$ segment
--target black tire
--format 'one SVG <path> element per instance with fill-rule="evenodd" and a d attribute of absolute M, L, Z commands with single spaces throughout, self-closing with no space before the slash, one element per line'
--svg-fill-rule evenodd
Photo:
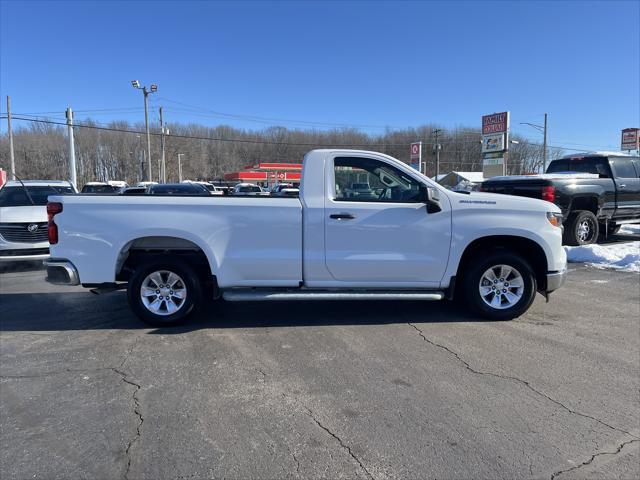
<path fill-rule="evenodd" d="M 517 317 L 526 312 L 534 301 L 537 287 L 535 274 L 527 261 L 517 254 L 507 251 L 495 251 L 485 255 L 478 255 L 478 260 L 468 265 L 461 282 L 462 294 L 468 307 L 473 311 L 490 320 L 509 320 Z M 515 298 L 520 294 L 520 298 L 510 306 L 506 294 L 500 294 L 501 302 L 500 308 L 488 304 L 484 299 L 490 302 L 496 294 L 492 291 L 484 298 L 480 291 L 481 283 L 486 272 L 493 267 L 497 267 L 498 274 L 500 265 L 505 265 L 519 273 L 522 280 L 522 285 L 521 289 L 513 285 L 507 285 L 508 281 L 517 275 L 509 274 L 502 283 L 498 277 L 497 286 L 502 287 Z M 484 286 L 494 287 L 492 282 Z"/>
<path fill-rule="evenodd" d="M 202 295 L 199 277 L 193 268 L 183 261 L 168 258 L 163 260 L 157 258 L 141 264 L 136 268 L 128 283 L 127 290 L 127 298 L 133 312 L 144 322 L 155 327 L 165 327 L 174 326 L 182 323 L 200 307 L 202 302 Z M 169 279 L 168 275 L 164 272 L 174 273 L 181 281 L 175 284 L 177 292 L 183 284 L 185 298 L 173 297 L 173 291 L 163 293 L 171 294 L 170 302 L 160 300 L 157 314 L 146 306 L 144 302 L 141 289 L 148 276 L 156 272 L 162 272 L 160 278 L 165 281 Z M 169 313 L 169 302 L 177 307 L 177 311 Z M 158 295 L 147 297 L 147 302 L 156 299 Z M 169 288 L 168 284 L 163 286 L 165 290 Z"/>
<path fill-rule="evenodd" d="M 599 224 L 595 216 L 592 212 L 584 210 L 578 210 L 571 213 L 568 217 L 567 221 L 564 226 L 564 237 L 563 235 L 564 244 L 574 246 L 589 245 L 597 242 L 599 234 Z"/>

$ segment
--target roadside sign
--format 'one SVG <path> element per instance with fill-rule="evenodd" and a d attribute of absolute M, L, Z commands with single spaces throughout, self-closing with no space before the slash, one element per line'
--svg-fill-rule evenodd
<path fill-rule="evenodd" d="M 505 150 L 505 133 L 500 133 L 496 134 L 491 134 L 483 135 L 482 140 L 482 153 L 501 152 Z"/>
<path fill-rule="evenodd" d="M 506 112 L 496 113 L 488 115 L 482 116 L 482 133 L 483 135 L 499 133 L 507 133 L 509 126 L 509 111 Z"/>
<path fill-rule="evenodd" d="M 621 143 L 621 150 L 640 150 L 640 129 L 636 128 L 627 128 L 622 130 Z"/>
<path fill-rule="evenodd" d="M 418 171 L 422 171 L 421 164 L 422 142 L 415 142 L 410 145 L 410 166 Z"/>
<path fill-rule="evenodd" d="M 482 116 L 482 145 L 481 152 L 483 156 L 483 174 L 486 179 L 497 175 L 504 175 L 506 170 L 506 157 L 508 152 L 509 142 L 509 111 Z"/>

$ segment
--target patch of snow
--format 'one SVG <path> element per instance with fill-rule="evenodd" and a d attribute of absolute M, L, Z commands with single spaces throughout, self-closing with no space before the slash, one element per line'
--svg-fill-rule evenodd
<path fill-rule="evenodd" d="M 640 235 L 640 224 L 623 224 L 620 229 L 618 233 L 621 234 L 629 234 Z"/>
<path fill-rule="evenodd" d="M 640 240 L 634 242 L 630 242 L 601 245 L 596 244 L 584 246 L 578 246 L 574 247 L 564 246 L 567 255 L 568 262 L 583 262 L 598 268 L 610 268 L 624 271 L 640 273 Z"/>

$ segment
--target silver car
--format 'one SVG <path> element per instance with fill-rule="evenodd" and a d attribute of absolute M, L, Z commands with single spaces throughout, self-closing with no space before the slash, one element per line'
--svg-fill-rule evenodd
<path fill-rule="evenodd" d="M 76 193 L 74 188 L 68 181 L 26 180 L 24 182 L 14 181 L 8 181 L 0 190 L 0 262 L 13 261 L 30 261 L 48 258 L 49 252 L 46 205 L 48 196 L 53 195 Z"/>

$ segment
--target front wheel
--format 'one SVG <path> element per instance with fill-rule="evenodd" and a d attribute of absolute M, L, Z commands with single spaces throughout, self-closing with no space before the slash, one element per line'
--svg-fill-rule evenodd
<path fill-rule="evenodd" d="M 194 270 L 186 263 L 170 259 L 160 259 L 147 261 L 136 268 L 128 284 L 127 293 L 129 304 L 136 315 L 147 324 L 158 327 L 173 326 L 183 322 L 201 304 L 201 292 L 199 280 Z"/>
<path fill-rule="evenodd" d="M 486 318 L 493 320 L 507 320 L 518 317 L 527 311 L 533 302 L 537 288 L 535 275 L 531 267 L 523 258 L 516 254 L 507 252 L 496 252 L 488 255 L 474 263 L 463 274 L 462 288 L 467 304 L 472 310 Z"/>

